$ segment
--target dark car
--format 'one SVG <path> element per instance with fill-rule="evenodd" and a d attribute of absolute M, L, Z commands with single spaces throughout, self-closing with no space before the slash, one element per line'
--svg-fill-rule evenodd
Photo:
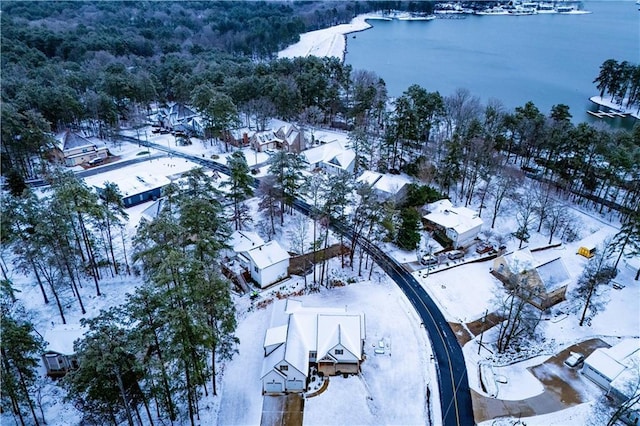
<path fill-rule="evenodd" d="M 476 253 L 481 254 L 489 253 L 490 252 L 494 250 L 494 246 L 488 243 L 480 243 L 476 248 Z"/>

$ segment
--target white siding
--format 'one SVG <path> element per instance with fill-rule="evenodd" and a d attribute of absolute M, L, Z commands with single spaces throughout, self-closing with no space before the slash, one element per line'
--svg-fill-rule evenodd
<path fill-rule="evenodd" d="M 289 262 L 288 259 L 263 269 L 259 269 L 256 271 L 257 266 L 254 263 L 251 268 L 251 274 L 253 279 L 263 288 L 277 281 L 286 277 L 288 272 L 288 266 Z"/>

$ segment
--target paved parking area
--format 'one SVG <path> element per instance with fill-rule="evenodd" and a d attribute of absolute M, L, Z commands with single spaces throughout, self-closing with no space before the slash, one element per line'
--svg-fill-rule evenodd
<path fill-rule="evenodd" d="M 594 385 L 579 373 L 579 368 L 570 368 L 564 364 L 564 360 L 569 356 L 570 352 L 581 352 L 586 358 L 597 348 L 611 346 L 600 339 L 591 339 L 567 348 L 541 364 L 528 369 L 544 386 L 544 392 L 533 397 L 520 401 L 511 401 L 489 398 L 472 391 L 473 404 L 475 421 L 479 423 L 484 421 L 501 417 L 527 417 L 551 413 L 579 404 L 590 401 Z"/>

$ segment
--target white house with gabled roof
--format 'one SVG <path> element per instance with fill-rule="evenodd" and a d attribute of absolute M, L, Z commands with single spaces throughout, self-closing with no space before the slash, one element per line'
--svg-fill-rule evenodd
<path fill-rule="evenodd" d="M 336 140 L 303 151 L 301 154 L 304 160 L 309 166 L 310 171 L 320 169 L 333 174 L 343 171 L 353 173 L 356 158 L 355 151 L 345 147 L 340 141 Z"/>
<path fill-rule="evenodd" d="M 281 247 L 277 241 L 269 241 L 269 242 L 251 249 L 247 251 L 245 256 L 248 261 L 248 266 L 252 278 L 262 288 L 281 280 L 287 277 L 290 257 L 289 253 Z"/>
<path fill-rule="evenodd" d="M 360 364 L 363 358 L 365 334 L 365 319 L 363 313 L 349 312 L 346 308 L 315 308 L 303 307 L 300 301 L 290 299 L 276 301 L 273 306 L 270 327 L 265 334 L 264 347 L 264 358 L 261 378 L 263 385 L 263 393 L 305 392 L 311 365 L 317 365 L 318 371 L 327 375 L 346 373 L 358 374 L 360 370 Z"/>
<path fill-rule="evenodd" d="M 463 246 L 475 239 L 481 230 L 483 223 L 477 212 L 465 207 L 454 207 L 449 199 L 444 199 L 428 205 L 429 213 L 423 217 L 428 226 L 442 231 L 451 240 L 454 247 L 458 247 Z"/>

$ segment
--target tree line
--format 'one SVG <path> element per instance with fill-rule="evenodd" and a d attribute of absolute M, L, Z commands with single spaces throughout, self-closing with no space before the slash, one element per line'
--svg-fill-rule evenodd
<path fill-rule="evenodd" d="M 51 177 L 49 193 L 39 196 L 28 188 L 18 196 L 4 194 L 2 202 L 2 248 L 11 250 L 14 267 L 34 278 L 45 303 L 56 303 L 60 322 L 64 323 L 73 301 L 82 314 L 87 313 L 82 299 L 88 291 L 82 284 L 94 282 L 96 298 L 103 295 L 100 284 L 106 276 L 120 276 L 124 281 L 139 282 L 131 274 L 143 275 L 144 285 L 132 288 L 125 304 L 101 311 L 96 317 L 80 320 L 87 332 L 73 345 L 81 368 L 66 375 L 62 382 L 68 393 L 66 398 L 78 407 L 87 421 L 94 423 L 134 424 L 134 419 L 145 415 L 151 425 L 156 418 L 171 423 L 195 423 L 202 395 L 217 394 L 216 365 L 235 354 L 238 341 L 234 335 L 236 319 L 229 281 L 221 273 L 221 251 L 225 248 L 230 232 L 220 193 L 213 180 L 198 168 L 185 174 L 184 179 L 164 189 L 165 206 L 157 217 L 151 221 L 143 219 L 136 231 L 132 253 L 126 253 L 132 244 L 125 232 L 126 215 L 117 186 L 107 183 L 100 196 L 71 173 L 59 172 Z M 2 256 L 3 285 L 2 289 L 3 337 L 2 344 L 3 382 L 11 384 L 2 395 L 3 408 L 11 411 L 24 424 L 24 408 L 30 408 L 35 425 L 44 420 L 34 414 L 35 368 L 44 349 L 42 341 L 34 336 L 33 327 L 28 321 L 20 320 L 16 308 L 17 291 L 7 273 L 6 252 Z"/>
<path fill-rule="evenodd" d="M 626 108 L 639 107 L 636 112 L 640 112 L 640 65 L 630 63 L 627 61 L 618 61 L 614 59 L 608 59 L 601 65 L 599 74 L 594 81 L 596 84 L 601 98 L 605 95 L 610 96 L 614 102 Z"/>

